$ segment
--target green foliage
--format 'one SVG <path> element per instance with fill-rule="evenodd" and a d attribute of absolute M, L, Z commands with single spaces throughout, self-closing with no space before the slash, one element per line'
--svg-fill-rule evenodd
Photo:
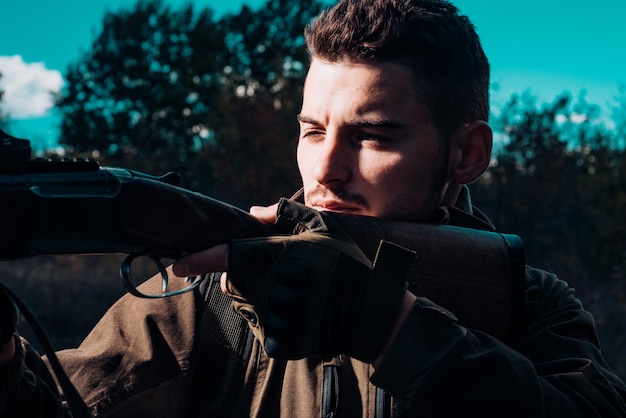
<path fill-rule="evenodd" d="M 587 103 L 582 95 L 573 106 L 569 96 L 564 95 L 538 109 L 530 97 L 513 96 L 494 124 L 505 134 L 506 142 L 487 173 L 474 187 L 476 199 L 480 200 L 501 230 L 520 233 L 527 242 L 529 259 L 547 268 L 564 272 L 569 277 L 592 274 L 604 277 L 622 276 L 626 266 L 623 256 L 626 252 L 625 225 L 621 215 L 626 208 L 626 163 L 624 151 L 613 147 L 616 142 L 616 132 L 607 129 L 606 124 L 601 121 L 598 107 Z"/>
<path fill-rule="evenodd" d="M 80 153 L 96 153 L 104 164 L 125 166 L 156 174 L 174 170 L 182 173 L 186 186 L 241 206 L 257 203 L 267 203 L 294 192 L 300 185 L 293 155 L 297 137 L 296 115 L 300 105 L 301 91 L 308 59 L 304 48 L 303 27 L 321 8 L 319 3 L 294 0 L 271 0 L 256 12 L 244 6 L 239 13 L 216 20 L 208 9 L 195 13 L 190 5 L 178 11 L 167 7 L 161 1 L 137 3 L 133 9 L 106 14 L 101 34 L 94 40 L 91 50 L 67 70 L 67 85 L 57 104 L 63 115 L 61 143 Z"/>
<path fill-rule="evenodd" d="M 215 141 L 205 148 L 197 162 L 197 173 L 211 175 L 207 187 L 197 187 L 209 194 L 243 206 L 273 202 L 279 197 L 291 194 L 301 186 L 294 156 L 298 132 L 295 116 L 300 110 L 302 87 L 309 60 L 304 48 L 303 27 L 320 9 L 319 3 L 288 0 L 277 0 L 268 2 L 256 12 L 244 6 L 238 15 L 226 16 L 221 22 L 227 30 L 226 43 L 229 53 L 229 64 L 225 70 L 224 91 L 220 98 L 220 124 L 214 124 Z"/>
<path fill-rule="evenodd" d="M 102 30 L 89 51 L 76 63 L 71 65 L 66 74 L 67 84 L 57 104 L 63 115 L 60 142 L 80 153 L 97 151 L 105 162 L 130 166 L 149 172 L 159 172 L 171 169 L 184 169 L 190 159 L 208 140 L 207 127 L 220 81 L 219 76 L 225 64 L 224 35 L 208 10 L 195 14 L 191 5 L 179 10 L 172 10 L 160 1 L 148 2 L 139 1 L 132 10 L 109 13 L 105 16 Z"/>
<path fill-rule="evenodd" d="M 618 89 L 618 93 L 615 98 L 614 104 L 612 107 L 612 118 L 615 123 L 616 140 L 614 144 L 612 144 L 614 148 L 625 149 L 626 147 L 626 83 L 622 83 Z"/>

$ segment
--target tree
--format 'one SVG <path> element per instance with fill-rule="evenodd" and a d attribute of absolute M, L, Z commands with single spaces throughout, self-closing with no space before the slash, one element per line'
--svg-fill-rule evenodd
<path fill-rule="evenodd" d="M 138 2 L 132 10 L 106 14 L 103 26 L 90 51 L 68 69 L 66 86 L 57 104 L 63 116 L 61 143 L 80 153 L 98 152 L 105 163 L 122 165 L 157 174 L 173 169 L 182 173 L 188 187 L 242 206 L 257 202 L 267 202 L 293 192 L 300 185 L 295 160 L 297 124 L 294 116 L 298 113 L 308 57 L 304 48 L 303 27 L 321 8 L 320 3 L 295 0 L 270 0 L 256 12 L 245 5 L 239 13 L 214 20 L 212 11 L 205 9 L 196 15 L 190 6 L 175 11 L 159 2 Z"/>
<path fill-rule="evenodd" d="M 615 123 L 616 137 L 616 142 L 613 146 L 617 149 L 626 149 L 626 83 L 622 83 L 618 88 L 618 93 L 615 97 L 612 109 L 612 117 Z"/>
<path fill-rule="evenodd" d="M 527 243 L 527 255 L 530 263 L 555 271 L 559 271 L 572 280 L 576 277 L 613 277 L 616 271 L 626 271 L 623 255 L 626 251 L 625 226 L 621 213 L 626 209 L 626 162 L 623 151 L 614 148 L 616 133 L 602 123 L 598 106 L 586 102 L 583 93 L 574 105 L 568 94 L 557 97 L 553 103 L 537 108 L 533 97 L 514 95 L 493 124 L 507 140 L 485 176 L 473 186 L 475 199 L 480 201 L 500 229 L 520 234 Z"/>
<path fill-rule="evenodd" d="M 62 113 L 61 135 L 60 143 L 78 152 L 98 151 L 106 162 L 134 167 L 149 172 L 160 172 L 171 169 L 185 171 L 191 157 L 200 150 L 209 139 L 211 134 L 207 124 L 211 119 L 214 98 L 221 82 L 220 75 L 225 65 L 224 35 L 208 9 L 195 16 L 191 4 L 180 10 L 172 10 L 159 0 L 152 2 L 139 1 L 132 10 L 106 14 L 102 31 L 93 43 L 91 50 L 83 55 L 77 63 L 70 65 L 66 75 L 67 83 L 57 104 Z"/>
<path fill-rule="evenodd" d="M 495 222 L 499 230 L 519 234 L 526 243 L 527 264 L 556 273 L 576 289 L 576 294 L 595 318 L 603 352 L 607 360 L 622 376 L 626 371 L 624 356 L 625 328 L 623 318 L 626 311 L 626 221 L 623 215 L 626 211 L 626 154 L 623 147 L 618 147 L 623 136 L 619 129 L 622 113 L 614 111 L 614 123 L 609 123 L 601 117 L 598 106 L 588 103 L 582 93 L 577 102 L 573 104 L 568 94 L 557 97 L 554 102 L 538 107 L 533 96 L 514 95 L 493 123 L 498 134 L 506 139 L 486 174 L 471 186 L 474 200 Z"/>
<path fill-rule="evenodd" d="M 308 57 L 304 45 L 303 28 L 322 7 L 318 2 L 302 2 L 295 0 L 270 0 L 256 12 L 244 6 L 239 14 L 225 16 L 221 23 L 227 32 L 226 43 L 230 58 L 224 81 L 224 90 L 218 107 L 220 123 L 214 123 L 215 141 L 205 148 L 197 163 L 212 175 L 205 190 L 210 194 L 220 196 L 227 200 L 244 206 L 254 203 L 267 203 L 294 192 L 301 185 L 295 159 L 298 130 L 296 116 L 300 109 L 303 83 L 308 63 Z"/>

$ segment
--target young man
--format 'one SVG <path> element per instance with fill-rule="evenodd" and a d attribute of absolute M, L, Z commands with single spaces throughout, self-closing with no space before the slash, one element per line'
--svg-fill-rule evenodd
<path fill-rule="evenodd" d="M 428 0 L 344 0 L 314 21 L 305 34 L 312 59 L 304 90 L 297 157 L 304 188 L 294 202 L 284 201 L 278 206 L 252 208 L 251 213 L 264 221 L 274 222 L 291 234 L 230 242 L 178 260 L 172 268 L 180 276 L 227 271 L 221 278 L 222 295 L 208 298 L 206 290 L 157 301 L 123 297 L 108 313 L 79 348 L 59 353 L 60 359 L 94 413 L 99 416 L 241 416 L 294 417 L 341 416 L 612 417 L 626 417 L 626 387 L 602 360 L 592 319 L 565 283 L 546 273 L 528 267 L 522 327 L 505 343 L 486 333 L 459 325 L 453 313 L 403 286 L 414 255 L 408 250 L 383 244 L 373 268 L 352 242 L 324 216 L 324 210 L 389 219 L 446 223 L 489 229 L 491 223 L 472 207 L 465 184 L 472 182 L 487 168 L 491 150 L 491 129 L 487 126 L 489 66 L 472 24 L 448 2 Z M 207 324 L 219 324 L 231 295 L 242 322 L 254 335 L 246 350 L 199 344 Z M 30 406 L 44 398 L 41 382 L 30 398 Z M 249 353 L 244 365 L 222 353 Z M 233 330 L 217 327 L 211 329 L 228 341 Z M 25 402 L 4 401 L 13 412 Z"/>

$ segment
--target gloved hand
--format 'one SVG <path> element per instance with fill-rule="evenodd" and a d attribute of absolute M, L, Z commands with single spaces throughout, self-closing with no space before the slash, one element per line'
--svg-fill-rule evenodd
<path fill-rule="evenodd" d="M 407 287 L 406 277 L 415 257 L 415 252 L 382 240 L 373 263 L 367 258 L 356 244 L 328 215 L 289 200 L 281 200 L 276 225 L 290 235 L 237 240 L 232 240 L 229 244 L 227 291 L 235 299 L 233 306 L 248 322 L 255 336 L 263 343 L 265 350 L 270 357 L 285 359 L 296 359 L 319 354 L 326 360 L 342 353 L 370 364 L 381 353 L 395 321 Z"/>

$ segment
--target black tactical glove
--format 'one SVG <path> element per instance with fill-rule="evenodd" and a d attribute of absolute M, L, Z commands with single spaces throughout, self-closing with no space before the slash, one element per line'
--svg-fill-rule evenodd
<path fill-rule="evenodd" d="M 330 216 L 289 200 L 282 199 L 278 211 L 277 226 L 290 235 L 238 240 L 229 242 L 229 268 L 227 286 L 229 294 L 235 298 L 233 306 L 248 322 L 254 334 L 263 344 L 268 356 L 283 359 L 297 359 L 319 354 L 326 360 L 342 353 L 370 364 L 381 353 L 398 314 L 407 287 L 406 278 L 416 253 L 391 243 L 381 241 L 373 264 Z"/>

